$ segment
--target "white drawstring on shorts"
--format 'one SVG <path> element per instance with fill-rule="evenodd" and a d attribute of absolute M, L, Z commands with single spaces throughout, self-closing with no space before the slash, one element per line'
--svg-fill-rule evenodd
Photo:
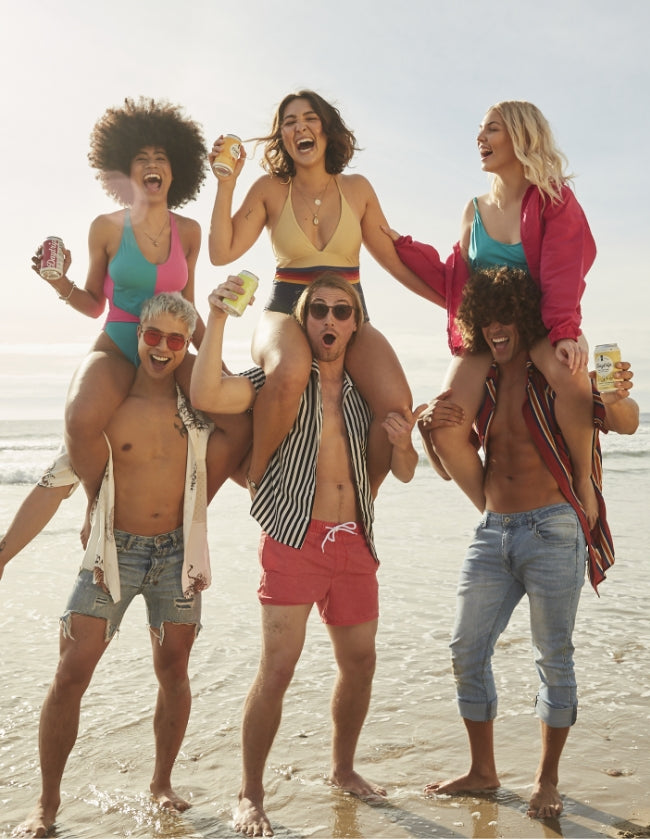
<path fill-rule="evenodd" d="M 323 553 L 325 549 L 325 544 L 329 541 L 335 542 L 335 537 L 337 532 L 342 531 L 346 532 L 352 535 L 357 535 L 357 523 L 353 521 L 350 521 L 342 524 L 335 525 L 329 528 L 322 542 L 321 549 Z"/>

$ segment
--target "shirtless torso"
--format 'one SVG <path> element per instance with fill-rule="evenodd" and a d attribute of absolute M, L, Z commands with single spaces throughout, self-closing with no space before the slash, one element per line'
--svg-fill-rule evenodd
<path fill-rule="evenodd" d="M 317 468 L 316 489 L 313 508 L 313 518 L 324 521 L 337 522 L 358 521 L 361 517 L 358 505 L 347 435 L 345 428 L 341 404 L 342 390 L 342 375 L 330 377 L 321 370 L 321 387 L 323 403 L 323 422 Z"/>
<path fill-rule="evenodd" d="M 526 425 L 521 408 L 526 398 L 527 369 L 525 365 L 502 365 L 498 386 L 498 400 L 490 428 L 486 464 L 484 489 L 487 509 L 494 512 L 505 513 L 534 509 L 566 502 L 555 480 L 543 461 Z"/>
<path fill-rule="evenodd" d="M 136 381 L 132 391 L 116 412 L 106 431 L 113 451 L 116 494 L 115 499 L 115 525 L 118 529 L 146 536 L 174 531 L 183 521 L 184 476 L 187 453 L 187 435 L 178 415 L 175 381 L 162 392 L 154 392 Z M 134 498 L 139 499 L 137 504 L 132 503 Z"/>

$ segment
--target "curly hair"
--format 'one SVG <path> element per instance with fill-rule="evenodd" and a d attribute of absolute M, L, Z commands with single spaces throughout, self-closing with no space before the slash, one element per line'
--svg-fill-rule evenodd
<path fill-rule="evenodd" d="M 274 116 L 271 134 L 258 139 L 257 143 L 266 143 L 261 165 L 268 173 L 286 180 L 294 176 L 296 172 L 294 162 L 284 148 L 281 135 L 285 109 L 296 99 L 306 99 L 320 119 L 327 142 L 325 161 L 326 170 L 329 174 L 336 175 L 341 173 L 353 157 L 355 151 L 359 150 L 354 134 L 345 124 L 338 109 L 329 103 L 318 94 L 309 89 L 286 95 L 279 105 Z"/>
<path fill-rule="evenodd" d="M 108 109 L 95 125 L 91 134 L 88 158 L 91 166 L 98 170 L 97 177 L 108 194 L 125 207 L 133 203 L 133 190 L 128 178 L 133 160 L 140 150 L 148 145 L 163 148 L 169 159 L 173 177 L 167 198 L 168 208 L 176 209 L 196 197 L 206 175 L 207 150 L 200 125 L 182 115 L 181 107 L 166 102 L 140 97 L 138 101 L 126 97 L 123 107 Z M 115 177 L 116 172 L 127 177 Z"/>
<path fill-rule="evenodd" d="M 497 103 L 487 110 L 496 110 L 503 120 L 507 131 L 513 143 L 515 155 L 522 165 L 526 179 L 536 186 L 543 197 L 548 196 L 553 203 L 561 201 L 561 188 L 574 177 L 566 172 L 567 159 L 557 146 L 550 126 L 546 118 L 537 106 L 527 101 L 510 100 Z M 499 179 L 493 179 L 492 192 L 498 200 L 501 186 Z"/>
<path fill-rule="evenodd" d="M 515 324 L 523 344 L 527 349 L 549 333 L 541 319 L 540 307 L 541 293 L 539 288 L 526 271 L 505 266 L 478 270 L 471 275 L 464 288 L 462 301 L 457 313 L 456 321 L 461 333 L 466 351 L 473 354 L 490 351 L 482 332 L 483 328 L 494 322 L 506 325 Z"/>

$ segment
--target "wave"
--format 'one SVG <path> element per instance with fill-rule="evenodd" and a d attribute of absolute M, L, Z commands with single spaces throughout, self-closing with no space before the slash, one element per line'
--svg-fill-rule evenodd
<path fill-rule="evenodd" d="M 35 419 L 27 421 L 7 420 L 0 421 L 0 485 L 32 484 L 37 481 L 53 460 L 62 440 L 63 425 L 60 420 Z M 650 457 L 650 414 L 643 413 L 638 431 L 633 435 L 620 435 L 612 433 L 601 436 L 604 468 L 616 472 L 634 472 L 648 469 Z M 415 434 L 416 446 L 420 452 L 420 466 L 428 468 L 428 463 Z"/>

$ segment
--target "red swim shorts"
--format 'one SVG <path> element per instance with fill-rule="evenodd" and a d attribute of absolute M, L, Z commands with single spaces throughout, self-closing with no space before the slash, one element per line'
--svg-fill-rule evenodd
<path fill-rule="evenodd" d="M 352 522 L 341 525 L 312 519 L 302 548 L 296 549 L 279 542 L 263 532 L 260 540 L 259 555 L 262 572 L 258 595 L 261 604 L 284 606 L 316 603 L 323 622 L 335 626 L 358 625 L 378 618 L 378 584 L 376 574 L 379 564 L 372 555 L 360 524 Z"/>

